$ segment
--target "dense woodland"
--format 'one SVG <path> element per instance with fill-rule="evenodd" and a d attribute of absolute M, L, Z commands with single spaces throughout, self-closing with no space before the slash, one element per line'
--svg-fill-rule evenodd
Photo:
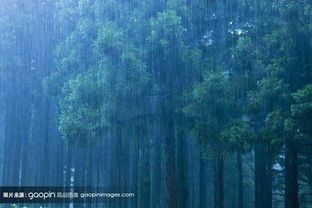
<path fill-rule="evenodd" d="M 0 0 L 0 185 L 5 186 L 66 186 L 125 187 L 137 196 L 127 203 L 116 202 L 111 204 L 48 204 L 43 207 L 109 207 L 134 208 L 312 208 L 312 0 L 306 0 L 61 0 Z M 23 207 L 18 204 L 6 204 L 1 207 Z M 40 207 L 33 204 L 25 207 Z"/>

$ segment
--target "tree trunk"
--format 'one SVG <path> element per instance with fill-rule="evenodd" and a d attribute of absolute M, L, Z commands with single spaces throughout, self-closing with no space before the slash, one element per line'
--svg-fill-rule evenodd
<path fill-rule="evenodd" d="M 285 208 L 299 208 L 298 189 L 298 166 L 297 162 L 298 156 L 297 147 L 295 143 L 295 142 L 288 141 L 286 142 L 285 163 Z"/>
<path fill-rule="evenodd" d="M 273 207 L 272 200 L 272 191 L 273 187 L 272 184 L 273 179 L 272 162 L 272 152 L 270 151 L 269 144 L 267 144 L 267 148 L 266 157 L 267 158 L 266 163 L 266 176 L 265 181 L 266 183 L 265 188 L 266 198 L 265 196 L 266 201 L 266 205 L 265 207 L 271 208 Z"/>
<path fill-rule="evenodd" d="M 111 191 L 116 192 L 116 191 L 121 192 L 123 191 L 121 189 L 124 184 L 122 184 L 122 150 L 123 152 L 122 144 L 123 146 L 122 135 L 121 127 L 116 121 L 115 126 L 113 133 L 112 144 L 112 161 L 110 167 L 110 171 L 111 171 L 110 175 L 110 179 Z M 121 201 L 116 201 L 116 206 L 119 207 L 121 206 Z"/>
<path fill-rule="evenodd" d="M 161 183 L 161 177 L 162 173 L 161 169 L 162 157 L 162 151 L 161 147 L 162 145 L 162 141 L 161 136 L 157 134 L 154 138 L 153 147 L 154 145 L 153 154 L 153 164 L 151 176 L 152 176 L 151 182 L 152 186 L 151 199 L 151 203 L 154 207 L 155 208 L 160 208 L 161 206 L 161 192 L 162 188 Z M 157 128 L 155 128 L 156 130 L 157 132 Z"/>
<path fill-rule="evenodd" d="M 150 146 L 149 135 L 148 137 L 147 132 L 146 127 L 141 127 L 143 128 L 139 131 L 141 132 L 139 137 L 140 143 L 140 156 L 141 154 L 140 161 L 141 165 L 140 170 L 141 174 L 140 181 L 140 191 L 141 199 L 138 207 L 147 208 L 150 206 L 150 150 Z"/>
<path fill-rule="evenodd" d="M 172 108 L 169 107 L 165 105 L 165 107 L 164 111 L 165 111 L 164 115 L 165 135 L 164 139 L 165 149 L 165 163 L 166 175 L 165 179 L 167 191 L 167 200 L 166 198 L 167 206 L 169 208 L 176 208 L 177 206 L 176 184 L 176 177 L 175 158 L 175 149 L 174 128 L 174 122 Z"/>
<path fill-rule="evenodd" d="M 238 208 L 244 208 L 243 186 L 243 182 L 242 165 L 242 156 L 240 151 L 238 151 L 237 154 L 237 161 L 238 177 Z"/>
<path fill-rule="evenodd" d="M 255 148 L 255 208 L 272 208 L 272 155 L 268 149 L 268 144 L 263 143 L 265 142 L 259 141 L 261 142 L 256 143 Z"/>
<path fill-rule="evenodd" d="M 223 184 L 224 180 L 223 179 L 223 152 L 218 146 L 218 151 L 216 157 L 215 173 L 214 190 L 214 208 L 224 208 L 224 195 Z"/>
<path fill-rule="evenodd" d="M 207 207 L 207 195 L 206 178 L 206 167 L 205 160 L 201 158 L 200 157 L 199 166 L 199 203 L 198 208 L 202 208 Z"/>
<path fill-rule="evenodd" d="M 29 134 L 27 145 L 27 149 L 28 153 L 27 158 L 27 163 L 26 180 L 26 184 L 30 186 L 34 186 L 35 180 L 34 182 L 35 176 L 35 160 L 34 155 L 35 149 L 34 151 L 35 145 L 35 140 L 34 142 L 35 135 L 36 117 L 35 107 L 33 98 L 32 98 L 30 119 Z"/>
<path fill-rule="evenodd" d="M 177 169 L 177 179 L 180 183 L 177 183 L 177 207 L 180 208 L 186 208 L 188 205 L 188 191 L 187 170 L 187 154 L 186 137 L 185 132 L 181 129 L 180 129 L 178 134 L 177 141 Z M 178 119 L 183 122 L 182 118 Z M 182 126 L 178 127 L 182 129 Z"/>
<path fill-rule="evenodd" d="M 255 145 L 255 208 L 263 208 L 264 206 L 265 195 L 264 190 L 264 177 L 266 174 L 266 170 L 265 172 L 266 167 L 265 166 L 265 161 L 263 157 L 265 154 L 264 146 L 263 143 L 260 142 Z"/>
<path fill-rule="evenodd" d="M 48 165 L 50 160 L 49 155 L 50 151 L 49 150 L 49 138 L 50 130 L 49 132 L 50 120 L 50 108 L 49 101 L 47 100 L 44 102 L 45 106 L 43 109 L 45 110 L 45 115 L 44 122 L 45 120 L 44 131 L 44 138 L 43 149 L 44 149 L 42 158 L 41 163 L 41 167 L 43 172 L 45 172 L 45 174 L 41 174 L 41 183 L 40 185 L 48 186 L 53 183 L 49 180 L 50 176 L 50 166 Z"/>

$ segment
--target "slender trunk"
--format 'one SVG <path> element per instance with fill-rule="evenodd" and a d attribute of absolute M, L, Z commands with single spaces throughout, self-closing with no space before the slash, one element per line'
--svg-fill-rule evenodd
<path fill-rule="evenodd" d="M 150 148 L 149 137 L 147 136 L 147 132 L 144 128 L 146 127 L 142 127 L 141 134 L 139 139 L 141 140 L 141 149 L 140 147 L 141 157 L 140 159 L 141 163 L 141 175 L 140 180 L 141 188 L 140 186 L 141 192 L 140 190 L 141 194 L 140 207 L 148 208 L 149 207 L 150 197 L 150 151 L 149 153 Z"/>
<path fill-rule="evenodd" d="M 47 186 L 52 182 L 48 180 L 50 175 L 49 167 L 51 167 L 47 164 L 49 163 L 49 141 L 49 135 L 50 117 L 50 112 L 49 114 L 50 109 L 49 105 L 49 101 L 46 101 L 46 108 L 43 108 L 46 110 L 45 117 L 45 124 L 44 141 L 43 148 L 44 148 L 42 161 L 41 164 L 43 172 L 47 173 L 45 174 L 41 174 L 41 185 L 45 185 Z"/>
<path fill-rule="evenodd" d="M 66 172 L 64 185 L 65 187 L 69 187 L 70 185 L 71 179 L 71 175 L 72 175 L 71 173 L 73 169 L 74 171 L 73 167 L 74 169 L 72 162 L 73 158 L 72 160 L 73 155 L 72 150 L 72 146 L 67 140 L 66 144 L 67 146 L 66 150 L 67 148 L 66 167 Z"/>
<path fill-rule="evenodd" d="M 272 208 L 272 177 L 273 179 L 272 172 L 272 154 L 269 149 L 269 144 L 267 144 L 263 142 L 258 142 L 255 146 L 255 208 Z"/>
<path fill-rule="evenodd" d="M 266 154 L 267 158 L 266 163 L 266 174 L 265 183 L 266 181 L 265 190 L 266 196 L 265 198 L 266 202 L 266 206 L 264 207 L 271 208 L 273 207 L 272 200 L 273 199 L 272 194 L 273 187 L 272 184 L 273 179 L 272 164 L 272 154 L 269 148 L 268 143 L 267 146 L 267 150 Z"/>
<path fill-rule="evenodd" d="M 224 208 L 224 198 L 223 181 L 224 183 L 223 176 L 223 153 L 221 149 L 219 148 L 218 147 L 218 152 L 216 156 L 215 174 L 214 189 L 214 208 Z"/>
<path fill-rule="evenodd" d="M 263 157 L 265 154 L 264 144 L 260 142 L 259 141 L 256 145 L 255 143 L 255 208 L 261 208 L 265 207 L 265 198 L 264 179 L 266 172 L 265 161 Z"/>
<path fill-rule="evenodd" d="M 4 140 L 3 157 L 1 177 L 1 185 L 5 185 L 6 183 L 6 178 L 8 166 L 8 155 L 4 153 L 8 152 L 7 151 L 8 147 L 8 141 L 9 140 L 5 139 L 5 135 L 4 137 Z"/>
<path fill-rule="evenodd" d="M 4 152 L 4 160 L 2 176 L 2 185 L 11 186 L 16 186 L 20 184 L 19 175 L 21 167 L 20 163 L 21 153 L 22 148 L 20 139 L 25 129 L 21 120 L 24 119 L 22 111 L 26 111 L 25 107 L 21 103 L 20 99 L 24 96 L 15 91 L 20 88 L 19 87 L 20 80 L 18 78 L 18 74 L 12 69 L 8 78 L 10 81 L 8 85 L 7 91 L 4 95 L 5 99 L 5 106 L 4 123 L 5 121 L 4 138 L 5 145 Z"/>
<path fill-rule="evenodd" d="M 99 188 L 101 185 L 101 180 L 100 180 L 101 178 L 100 173 L 101 175 L 100 169 L 102 168 L 100 163 L 102 150 L 102 144 L 100 144 L 100 146 L 97 150 L 99 151 L 96 151 L 96 178 L 95 189 L 96 187 L 95 191 L 98 192 L 100 191 Z M 97 198 L 95 203 L 95 207 L 99 207 L 99 205 L 98 198 Z"/>
<path fill-rule="evenodd" d="M 176 184 L 175 163 L 175 149 L 174 128 L 174 122 L 172 108 L 165 106 L 165 115 L 164 119 L 165 129 L 165 136 L 164 140 L 165 146 L 165 161 L 166 175 L 165 179 L 167 191 L 167 200 L 166 198 L 167 206 L 169 208 L 176 208 L 177 206 Z"/>
<path fill-rule="evenodd" d="M 140 156 L 140 148 L 139 139 L 137 139 L 134 144 L 134 154 L 132 162 L 133 170 L 132 168 L 133 174 L 133 182 L 134 190 L 137 196 L 136 197 L 133 204 L 133 207 L 139 207 L 139 190 L 140 186 L 139 181 L 140 175 L 139 177 L 140 171 L 139 172 L 140 166 L 139 162 Z"/>
<path fill-rule="evenodd" d="M 188 205 L 188 192 L 187 173 L 188 173 L 187 168 L 187 154 L 186 137 L 185 132 L 181 129 L 178 134 L 177 143 L 177 179 L 180 183 L 177 183 L 177 197 L 178 199 L 177 204 L 178 208 L 186 208 Z M 178 120 L 182 121 L 184 120 L 180 119 Z M 182 129 L 182 126 L 178 127 Z"/>
<path fill-rule="evenodd" d="M 121 126 L 116 122 L 115 125 L 114 134 L 112 140 L 112 162 L 110 168 L 111 173 L 110 176 L 111 191 L 117 192 L 122 192 L 121 188 L 126 184 L 122 184 L 122 153 L 123 149 L 122 144 L 123 146 Z M 121 206 L 121 201 L 116 201 L 116 206 L 119 207 Z"/>
<path fill-rule="evenodd" d="M 286 144 L 285 161 L 285 208 L 299 208 L 298 189 L 298 166 L 297 162 L 298 156 L 297 147 L 295 143 L 296 142 L 292 142 L 288 141 Z"/>
<path fill-rule="evenodd" d="M 111 179 L 111 184 L 113 188 L 117 188 L 120 187 L 121 183 L 121 157 L 120 159 L 121 153 L 121 145 L 122 145 L 120 128 L 116 127 L 119 125 L 117 123 L 116 125 L 114 135 L 114 136 L 112 139 L 112 161 L 115 161 L 111 163 Z"/>
<path fill-rule="evenodd" d="M 26 179 L 26 183 L 30 186 L 36 185 L 34 183 L 35 170 L 34 163 L 35 163 L 34 158 L 34 149 L 35 125 L 35 121 L 36 117 L 34 101 L 32 99 L 31 107 L 31 114 L 29 132 L 28 144 L 27 145 L 28 149 L 27 166 Z M 33 99 L 35 98 L 31 98 Z"/>
<path fill-rule="evenodd" d="M 85 183 L 85 179 L 86 177 L 85 173 L 86 167 L 86 159 L 87 161 L 86 154 L 86 150 L 84 147 L 80 146 L 82 144 L 77 144 L 77 145 L 73 152 L 75 156 L 74 163 L 74 169 L 73 176 L 70 177 L 73 177 L 73 182 L 70 182 L 75 186 L 80 186 L 84 187 Z M 85 207 L 86 204 L 84 203 L 78 203 L 73 206 L 76 208 L 80 208 Z M 79 142 L 80 141 L 76 142 L 79 143 Z"/>
<path fill-rule="evenodd" d="M 238 177 L 238 208 L 242 208 L 244 207 L 243 186 L 243 182 L 242 165 L 242 156 L 240 151 L 238 151 L 237 154 L 237 161 Z"/>
<path fill-rule="evenodd" d="M 205 160 L 201 158 L 200 157 L 199 166 L 199 203 L 198 208 L 202 208 L 207 207 L 207 195 L 206 178 L 206 167 Z"/>
<path fill-rule="evenodd" d="M 86 162 L 85 167 L 86 165 L 85 173 L 86 177 L 85 175 L 85 187 L 92 187 L 92 176 L 93 178 L 92 172 L 93 174 L 92 169 L 92 151 L 91 146 L 92 145 L 88 144 L 85 151 Z"/>
<path fill-rule="evenodd" d="M 161 206 L 161 163 L 162 159 L 161 154 L 162 156 L 161 145 L 161 138 L 158 134 L 157 136 L 155 136 L 153 144 L 154 146 L 153 158 L 152 177 L 151 183 L 152 183 L 151 201 L 152 203 L 151 204 L 156 208 L 160 208 Z"/>

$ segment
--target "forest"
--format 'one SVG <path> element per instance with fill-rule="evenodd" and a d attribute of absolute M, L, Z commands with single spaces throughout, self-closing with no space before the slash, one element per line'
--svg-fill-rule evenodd
<path fill-rule="evenodd" d="M 0 203 L 1 208 L 57 207 L 80 208 L 84 207 L 117 208 L 312 208 L 312 0 L 35 0 L 0 0 L 0 187 L 76 187 L 106 188 L 107 193 L 113 190 L 133 192 L 135 197 L 124 200 L 116 198 L 112 202 L 72 203 Z"/>

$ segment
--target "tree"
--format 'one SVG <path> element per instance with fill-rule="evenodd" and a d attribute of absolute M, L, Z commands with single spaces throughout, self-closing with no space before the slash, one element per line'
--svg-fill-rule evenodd
<path fill-rule="evenodd" d="M 187 99 L 187 103 L 184 109 L 186 114 L 194 119 L 194 123 L 192 127 L 192 131 L 194 135 L 198 140 L 203 154 L 213 155 L 215 158 L 215 186 L 214 184 L 215 192 L 215 207 L 219 208 L 223 207 L 223 167 L 224 153 L 226 146 L 222 137 L 222 132 L 224 128 L 226 128 L 231 117 L 230 109 L 234 106 L 233 101 L 233 95 L 231 94 L 229 78 L 227 74 L 219 68 L 214 70 L 204 72 L 202 82 L 196 85 Z"/>
<path fill-rule="evenodd" d="M 177 206 L 176 185 L 175 148 L 175 127 L 176 119 L 175 112 L 177 96 L 181 93 L 180 86 L 179 86 L 182 81 L 183 71 L 186 70 L 182 67 L 183 59 L 185 55 L 184 34 L 185 30 L 182 25 L 180 17 L 175 10 L 168 9 L 161 13 L 158 13 L 157 18 L 152 18 L 150 22 L 151 24 L 151 31 L 149 39 L 152 49 L 150 53 L 154 62 L 151 67 L 151 69 L 154 75 L 154 82 L 159 90 L 163 95 L 163 100 L 160 104 L 161 114 L 162 128 L 164 132 L 165 151 L 166 171 L 166 185 L 168 194 L 167 199 L 167 206 L 173 208 Z"/>

